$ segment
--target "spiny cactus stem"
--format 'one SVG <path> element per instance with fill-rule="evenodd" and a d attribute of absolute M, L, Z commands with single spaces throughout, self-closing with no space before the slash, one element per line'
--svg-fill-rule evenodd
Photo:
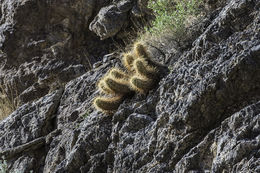
<path fill-rule="evenodd" d="M 136 59 L 134 62 L 134 68 L 137 74 L 143 77 L 151 79 L 156 79 L 157 73 L 158 73 L 156 68 L 148 65 L 148 64 L 145 60 L 141 59 Z"/>
<path fill-rule="evenodd" d="M 126 73 L 121 70 L 116 68 L 112 68 L 109 72 L 109 76 L 112 78 L 115 78 L 118 79 L 116 78 L 121 79 L 127 79 L 129 77 Z"/>
<path fill-rule="evenodd" d="M 138 58 L 150 59 L 148 58 L 150 57 L 146 47 L 142 44 L 142 43 L 138 42 L 134 45 L 134 51 Z"/>
<path fill-rule="evenodd" d="M 94 105 L 96 109 L 103 112 L 107 114 L 111 113 L 117 109 L 122 102 L 123 100 L 123 96 L 117 96 L 113 97 L 98 97 L 94 99 Z"/>
<path fill-rule="evenodd" d="M 108 88 L 117 94 L 126 94 L 131 92 L 131 90 L 130 90 L 128 81 L 124 79 L 113 79 L 109 77 L 106 77 L 104 80 L 106 87 Z"/>
<path fill-rule="evenodd" d="M 132 66 L 133 68 L 133 63 L 135 59 L 136 58 L 129 53 L 125 54 L 124 55 L 122 61 L 122 62 L 124 66 L 129 72 L 133 71 Z"/>
<path fill-rule="evenodd" d="M 114 92 L 107 87 L 106 86 L 103 79 L 99 81 L 98 84 L 98 89 L 99 89 L 101 93 L 106 94 L 114 94 Z"/>
<path fill-rule="evenodd" d="M 143 94 L 147 92 L 152 88 L 153 88 L 154 84 L 154 81 L 150 79 L 146 79 L 139 76 L 133 76 L 130 80 L 130 85 L 132 89 L 138 92 Z"/>

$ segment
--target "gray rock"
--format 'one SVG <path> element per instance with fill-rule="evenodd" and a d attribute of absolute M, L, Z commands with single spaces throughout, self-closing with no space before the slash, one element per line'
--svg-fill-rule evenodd
<path fill-rule="evenodd" d="M 89 29 L 94 32 L 99 36 L 101 40 L 108 39 L 106 38 L 112 37 L 118 33 L 121 29 L 125 22 L 126 22 L 127 14 L 126 12 L 121 12 L 115 5 L 111 5 L 107 7 L 104 7 L 100 10 L 98 14 L 95 18 L 90 24 Z"/>
<path fill-rule="evenodd" d="M 58 90 L 42 98 L 35 102 L 26 104 L 20 107 L 7 118 L 0 122 L 0 146 L 1 144 L 0 153 L 0 157 L 4 156 L 8 159 L 12 158 L 13 162 L 12 160 L 10 171 L 28 172 L 31 170 L 40 170 L 41 166 L 44 162 L 44 158 L 45 156 L 43 148 L 45 144 L 45 136 L 50 135 L 55 128 L 53 123 L 55 120 L 56 111 L 62 94 L 62 90 Z"/>
<path fill-rule="evenodd" d="M 53 130 L 52 123 L 53 118 L 55 118 L 55 114 L 59 105 L 60 99 L 62 94 L 62 90 L 58 90 L 34 102 L 25 104 L 19 108 L 4 120 L 0 122 L 0 133 L 1 151 L 8 148 L 12 148 L 24 144 L 42 136 L 45 136 Z"/>
<path fill-rule="evenodd" d="M 1 49 L 0 67 L 0 85 L 6 85 L 5 89 L 9 98 L 15 98 L 20 99 L 20 103 L 24 103 L 29 102 L 44 96 L 50 91 L 51 92 L 58 81 L 64 84 L 91 69 L 94 63 L 101 60 L 101 57 L 109 53 L 108 50 L 112 48 L 110 39 L 102 41 L 88 29 L 92 19 L 97 18 L 96 16 L 103 6 L 105 8 L 110 5 L 110 1 L 106 0 L 87 0 L 59 1 L 51 0 L 47 1 L 29 0 L 22 2 L 18 0 L 8 1 L 10 0 L 2 0 L 1 7 L 0 45 Z M 107 22 L 115 21 L 120 18 L 122 23 L 126 21 L 126 14 L 122 13 L 117 10 L 118 14 L 112 16 L 117 17 Z M 125 10 L 130 8 L 128 1 L 119 1 L 120 9 Z M 41 87 L 36 89 L 32 86 L 36 83 L 40 83 Z M 108 33 L 116 31 L 111 28 Z M 104 22 L 104 26 L 110 24 Z M 110 26 L 114 25 L 112 22 Z"/>
<path fill-rule="evenodd" d="M 203 170 L 211 172 L 220 172 L 224 171 L 231 172 L 258 172 L 259 168 L 255 165 L 257 165 L 260 159 L 256 157 L 259 153 L 260 145 L 259 141 L 260 135 L 259 120 L 260 122 L 260 102 L 250 105 L 238 112 L 234 114 L 230 117 L 224 120 L 219 127 L 211 131 L 199 144 L 194 147 L 186 154 L 183 157 L 176 165 L 175 171 L 180 172 L 186 172 L 199 170 Z M 232 164 L 232 167 L 228 166 Z"/>
<path fill-rule="evenodd" d="M 156 87 L 144 96 L 136 94 L 125 99 L 113 116 L 97 112 L 92 105 L 92 101 L 99 93 L 96 87 L 96 82 L 113 66 L 120 66 L 120 59 L 101 61 L 97 67 L 83 74 L 82 66 L 76 64 L 70 65 L 58 60 L 44 61 L 47 65 L 42 68 L 35 80 L 40 76 L 44 84 L 49 82 L 51 69 L 58 69 L 55 74 L 61 72 L 76 79 L 69 80 L 63 88 L 43 97 L 32 103 L 25 104 L 7 118 L 0 123 L 0 155 L 5 155 L 7 159 L 9 170 L 18 170 L 27 171 L 31 169 L 35 172 L 76 172 L 135 172 L 139 173 L 148 172 L 154 173 L 189 172 L 259 172 L 260 134 L 259 128 L 260 112 L 260 68 L 259 53 L 260 37 L 259 33 L 260 23 L 259 1 L 231 0 L 219 4 L 213 2 L 219 9 L 212 6 L 214 16 L 208 19 L 208 24 L 194 41 L 189 48 L 184 51 L 175 49 L 180 57 L 174 56 L 171 46 L 160 47 L 164 53 L 172 72 L 162 78 Z M 103 12 L 111 10 L 117 15 L 121 13 L 115 5 L 110 6 L 106 4 Z M 36 58 L 34 62 L 24 64 L 24 67 L 35 68 Z M 120 2 L 114 1 L 114 5 Z M 29 79 L 30 73 L 26 75 Z M 172 56 L 173 60 L 169 60 Z"/>
<path fill-rule="evenodd" d="M 118 11 L 124 12 L 128 12 L 133 6 L 133 0 L 123 0 L 125 1 L 121 1 L 117 4 L 117 8 L 120 10 Z"/>
<path fill-rule="evenodd" d="M 11 172 L 28 172 L 32 171 L 36 161 L 35 159 L 30 157 L 31 156 L 23 156 L 21 157 L 15 161 L 14 165 L 13 163 L 14 166 L 12 167 L 16 168 L 9 171 Z"/>

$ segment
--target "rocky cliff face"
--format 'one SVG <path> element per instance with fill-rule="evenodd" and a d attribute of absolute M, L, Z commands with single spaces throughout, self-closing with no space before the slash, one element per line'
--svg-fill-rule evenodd
<path fill-rule="evenodd" d="M 16 96 L 19 95 L 19 99 L 21 104 L 37 99 L 47 94 L 50 90 L 54 89 L 83 74 L 92 68 L 93 64 L 101 59 L 105 55 L 115 48 L 114 44 L 124 38 L 124 31 L 131 27 L 133 22 L 138 23 L 141 17 L 144 19 L 148 16 L 143 10 L 143 2 L 136 2 L 136 0 L 111 1 L 107 0 L 66 0 L 62 1 L 52 0 L 47 1 L 43 0 L 30 0 L 22 1 L 16 0 L 12 1 L 8 0 L 1 0 L 0 43 L 1 48 L 0 57 L 0 83 L 6 85 L 7 93 L 11 93 L 11 90 L 15 90 Z"/>
<path fill-rule="evenodd" d="M 208 4 L 212 11 L 201 24 L 198 36 L 184 50 L 169 46 L 160 47 L 162 55 L 151 48 L 155 59 L 168 66 L 170 70 L 160 82 L 157 87 L 146 95 L 136 95 L 126 100 L 112 117 L 96 112 L 92 105 L 92 100 L 97 94 L 96 83 L 110 67 L 120 65 L 119 55 L 114 54 L 106 55 L 112 42 L 111 37 L 119 38 L 123 30 L 131 25 L 130 19 L 136 20 L 148 14 L 142 12 L 144 1 L 119 0 L 113 2 L 104 0 L 44 1 L 29 0 L 23 1 L 2 0 L 1 27 L 1 81 L 9 84 L 17 89 L 22 105 L 8 117 L 0 122 L 0 155 L 6 157 L 10 171 L 30 172 L 74 172 L 175 172 L 260 172 L 260 14 L 260 2 L 256 0 L 209 1 Z"/>

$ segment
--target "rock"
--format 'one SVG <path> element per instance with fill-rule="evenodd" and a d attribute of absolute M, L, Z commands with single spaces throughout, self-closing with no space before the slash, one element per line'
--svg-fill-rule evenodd
<path fill-rule="evenodd" d="M 238 172 L 242 171 L 249 172 L 256 172 L 260 169 L 256 166 L 259 161 L 260 160 L 256 158 L 259 153 L 260 143 L 259 145 L 260 132 L 259 128 L 260 112 L 260 102 L 254 104 L 250 105 L 238 112 L 234 114 L 230 117 L 224 120 L 219 127 L 211 131 L 199 144 L 194 147 L 186 154 L 183 157 L 176 165 L 176 172 L 181 171 L 186 172 L 190 171 L 203 170 L 211 172 L 218 172 L 224 170 L 228 172 Z M 233 167 L 229 167 L 230 164 Z"/>
<path fill-rule="evenodd" d="M 14 166 L 15 169 L 13 169 L 9 172 L 31 172 L 29 171 L 33 170 L 33 168 L 36 163 L 35 164 L 36 160 L 35 159 L 28 156 L 23 156 L 21 157 L 15 161 Z"/>
<path fill-rule="evenodd" d="M 56 110 L 59 105 L 60 99 L 62 94 L 62 90 L 58 90 L 34 102 L 25 104 L 19 108 L 4 120 L 0 122 L 1 144 L 1 151 L 8 148 L 12 148 L 24 144 L 33 140 L 39 137 L 44 136 L 51 132 L 54 128 L 52 122 L 55 117 Z M 4 131 L 7 130 L 8 132 Z"/>
<path fill-rule="evenodd" d="M 0 157 L 5 156 L 6 159 L 13 158 L 12 166 L 11 171 L 22 171 L 27 172 L 31 170 L 36 170 L 35 168 L 39 169 L 44 162 L 45 155 L 43 151 L 42 153 L 45 143 L 45 136 L 50 135 L 54 129 L 55 113 L 59 104 L 60 98 L 62 94 L 62 90 L 58 90 L 42 98 L 35 102 L 26 104 L 20 107 L 7 118 L 0 122 L 0 146 L 1 144 L 0 153 Z"/>
<path fill-rule="evenodd" d="M 125 1 L 120 1 L 117 5 L 118 10 L 122 12 L 128 12 L 133 6 L 133 0 L 123 0 Z"/>
<path fill-rule="evenodd" d="M 7 0 L 1 1 L 1 19 L 0 44 L 1 50 L 0 67 L 0 85 L 6 85 L 5 89 L 9 98 L 19 98 L 21 103 L 29 102 L 39 98 L 47 94 L 58 81 L 64 84 L 91 69 L 94 63 L 101 60 L 102 57 L 110 52 L 107 51 L 115 48 L 111 45 L 112 39 L 107 39 L 101 42 L 99 37 L 89 30 L 90 23 L 97 23 L 92 19 L 98 19 L 100 26 L 105 26 L 108 32 L 100 33 L 101 35 L 105 34 L 107 38 L 114 36 L 121 28 L 121 24 L 127 22 L 126 17 L 126 13 L 130 10 L 131 4 L 135 1 L 124 0 L 117 2 L 119 9 L 125 12 L 119 11 L 116 6 L 107 11 L 102 9 L 110 9 L 111 5 L 110 1 L 106 0 L 86 0 L 64 1 L 60 2 L 52 0 L 48 1 L 27 0 L 22 2 L 18 0 L 11 1 Z M 38 82 L 45 91 L 35 89 L 33 85 Z M 106 11 L 111 19 L 98 17 L 103 14 L 107 17 Z M 115 22 L 120 23 L 115 25 Z"/>
<path fill-rule="evenodd" d="M 121 12 L 115 5 L 111 5 L 107 7 L 104 7 L 100 10 L 98 15 L 95 18 L 90 24 L 89 29 L 94 32 L 99 36 L 101 40 L 108 39 L 106 38 L 112 37 L 118 33 L 121 29 L 125 22 L 126 22 L 127 14 L 126 12 Z"/>
<path fill-rule="evenodd" d="M 15 170 L 41 172 L 127 172 L 222 172 L 259 172 L 260 134 L 259 128 L 260 112 L 260 68 L 259 53 L 260 37 L 259 33 L 260 23 L 259 1 L 253 0 L 249 1 L 232 0 L 221 3 L 210 1 L 211 8 L 215 9 L 207 20 L 205 27 L 197 38 L 184 49 L 174 49 L 165 42 L 157 49 L 162 49 L 163 55 L 156 58 L 162 62 L 167 62 L 171 71 L 167 74 L 165 67 L 165 75 L 161 75 L 161 80 L 155 88 L 145 95 L 136 94 L 125 99 L 114 115 L 104 115 L 93 108 L 92 101 L 99 93 L 96 88 L 97 81 L 112 67 L 121 67 L 119 57 L 108 55 L 92 69 L 88 71 L 81 64 L 54 58 L 52 53 L 46 54 L 44 58 L 35 58 L 30 62 L 21 64 L 19 73 L 38 82 L 28 82 L 27 86 L 39 87 L 52 81 L 58 81 L 54 76 L 58 75 L 66 83 L 48 94 L 25 104 L 0 123 L 0 155 L 6 155 L 9 170 Z M 101 11 L 116 12 L 116 16 L 122 13 L 118 8 L 119 1 L 114 1 L 113 5 L 107 3 Z M 39 62 L 45 64 L 32 75 L 28 69 L 36 69 Z M 18 81 L 17 76 L 13 78 Z"/>
<path fill-rule="evenodd" d="M 123 134 L 127 133 L 128 132 L 134 131 L 138 131 L 151 123 L 154 120 L 150 117 L 145 115 L 135 114 L 131 114 L 126 121 L 124 125 L 121 129 L 120 133 Z"/>
<path fill-rule="evenodd" d="M 23 105 L 24 104 L 31 101 L 44 96 L 44 95 L 48 94 L 48 92 L 49 88 L 45 86 L 45 87 L 40 86 L 38 83 L 35 83 L 35 84 L 28 88 L 19 95 L 19 104 Z"/>

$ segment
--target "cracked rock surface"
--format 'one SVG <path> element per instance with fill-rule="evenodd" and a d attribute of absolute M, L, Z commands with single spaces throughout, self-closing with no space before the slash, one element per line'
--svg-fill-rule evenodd
<path fill-rule="evenodd" d="M 4 120 L 0 122 L 0 155 L 6 156 L 9 171 L 17 170 L 28 173 L 31 169 L 35 172 L 51 173 L 93 173 L 106 172 L 110 173 L 133 172 L 141 173 L 146 172 L 154 173 L 191 172 L 260 172 L 260 27 L 260 2 L 256 0 L 230 0 L 223 2 L 221 7 L 216 7 L 200 34 L 192 43 L 190 48 L 173 56 L 172 47 L 168 46 L 163 49 L 165 56 L 153 56 L 157 61 L 166 62 L 170 70 L 161 80 L 159 84 L 146 95 L 135 95 L 125 100 L 113 116 L 105 115 L 95 110 L 92 105 L 93 98 L 99 94 L 96 88 L 96 82 L 113 66 L 120 66 L 120 59 L 115 55 L 106 55 L 102 61 L 97 62 L 92 70 L 81 71 L 81 65 L 73 65 L 69 67 L 57 62 L 49 61 L 43 69 L 47 70 L 53 66 L 62 69 L 71 79 L 67 80 L 66 84 L 56 88 L 32 102 L 24 104 Z M 115 26 L 103 17 L 108 13 L 116 16 L 134 9 L 137 3 L 128 0 L 108 2 L 96 14 L 92 21 L 91 27 L 107 27 L 105 34 L 116 34 L 117 30 L 108 26 Z M 25 67 L 33 68 L 34 64 L 26 63 Z M 120 16 L 120 20 L 125 21 L 124 17 Z"/>
<path fill-rule="evenodd" d="M 116 36 L 118 32 L 123 38 L 128 28 L 133 27 L 130 20 L 139 20 L 129 11 L 141 3 L 136 0 L 121 0 L 117 1 L 107 0 L 41 0 L 26 0 L 22 1 L 18 0 L 1 0 L 0 21 L 0 84 L 4 86 L 4 90 L 11 97 L 16 97 L 21 104 L 36 100 L 44 96 L 54 89 L 62 86 L 71 80 L 76 78 L 82 75 L 92 68 L 94 63 L 101 60 L 104 55 L 108 54 L 110 50 L 115 50 L 115 42 L 113 41 L 122 39 Z"/>

